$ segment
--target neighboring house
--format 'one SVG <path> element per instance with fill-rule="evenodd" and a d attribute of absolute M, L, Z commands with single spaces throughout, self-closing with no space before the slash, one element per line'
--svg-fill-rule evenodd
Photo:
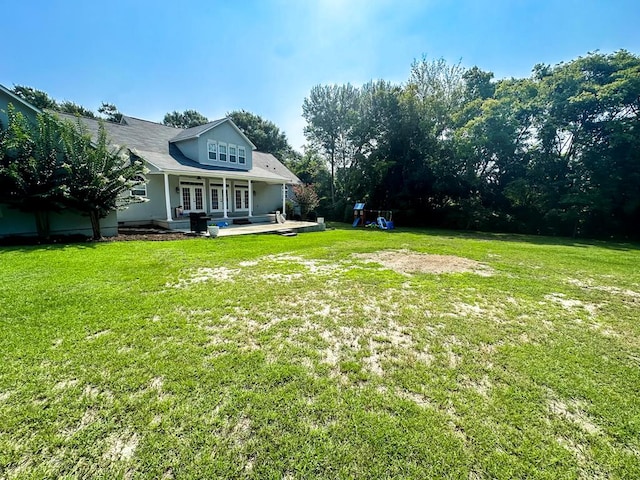
<path fill-rule="evenodd" d="M 292 195 L 290 185 L 300 183 L 299 179 L 277 159 L 273 155 L 256 151 L 255 146 L 228 117 L 185 130 L 123 115 L 120 123 L 103 122 L 110 140 L 114 145 L 126 146 L 132 155 L 143 160 L 149 171 L 143 178 L 144 183 L 131 193 L 146 197 L 148 202 L 130 204 L 127 209 L 118 212 L 118 224 L 123 225 L 154 225 L 175 229 L 188 229 L 190 212 L 204 212 L 213 220 L 222 221 L 242 218 L 254 222 L 275 221 L 275 211 L 284 211 L 286 199 Z M 92 119 L 79 119 L 93 135 L 97 133 L 99 122 Z M 78 121 L 77 116 L 58 114 L 64 120 Z"/>
<path fill-rule="evenodd" d="M 37 234 L 34 214 L 27 213 L 0 203 L 0 237 L 17 236 L 33 236 Z M 57 213 L 51 213 L 49 218 L 51 235 L 73 235 L 78 234 L 92 237 L 93 233 L 89 218 L 73 211 L 64 211 Z M 6 128 L 8 124 L 8 107 L 11 103 L 16 111 L 21 113 L 29 120 L 35 122 L 40 110 L 14 94 L 0 84 L 0 128 Z M 101 221 L 101 231 L 104 236 L 113 236 L 117 234 L 117 216 L 115 211 Z"/>
<path fill-rule="evenodd" d="M 256 151 L 255 146 L 228 117 L 185 130 L 131 117 L 123 116 L 121 123 L 104 122 L 108 137 L 112 144 L 126 147 L 132 156 L 142 159 L 148 170 L 142 179 L 144 183 L 133 190 L 129 194 L 147 197 L 148 202 L 130 204 L 127 209 L 117 212 L 117 224 L 122 225 L 154 225 L 175 229 L 188 229 L 190 212 L 204 212 L 215 221 L 231 221 L 242 218 L 254 222 L 274 222 L 276 211 L 285 211 L 285 201 L 292 196 L 291 185 L 300 183 L 299 179 L 277 159 L 273 155 Z M 21 108 L 31 109 L 34 118 L 38 111 L 2 87 L 0 94 L 0 109 L 6 110 L 7 103 L 21 103 Z M 84 124 L 92 135 L 97 135 L 99 121 L 58 113 L 60 118 Z M 9 228 L 6 219 L 0 216 L 0 235 L 13 234 L 22 229 Z M 6 213 L 6 207 L 0 207 L 0 212 Z"/>

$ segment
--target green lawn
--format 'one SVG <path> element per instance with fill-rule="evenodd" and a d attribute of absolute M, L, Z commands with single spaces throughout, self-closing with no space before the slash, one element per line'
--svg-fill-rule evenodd
<path fill-rule="evenodd" d="M 0 249 L 0 478 L 355 478 L 640 478 L 640 249 L 634 245 L 526 237 L 411 230 L 392 232 L 344 229 L 291 237 L 253 236 L 161 242 L 125 242 Z M 404 273 L 366 258 L 406 258 L 403 268 L 452 260 L 435 255 L 460 256 L 468 271 L 449 273 Z"/>

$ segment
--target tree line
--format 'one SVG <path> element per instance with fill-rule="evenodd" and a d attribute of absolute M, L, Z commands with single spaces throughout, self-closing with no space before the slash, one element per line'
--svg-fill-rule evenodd
<path fill-rule="evenodd" d="M 316 182 L 325 198 L 325 215 L 344 220 L 350 219 L 354 201 L 366 201 L 372 208 L 391 209 L 400 224 L 574 236 L 640 238 L 640 57 L 623 50 L 608 55 L 596 52 L 556 66 L 536 65 L 529 78 L 494 80 L 492 72 L 424 58 L 412 64 L 409 79 L 401 86 L 380 79 L 358 87 L 350 85 L 315 85 L 303 104 L 303 115 L 307 122 L 305 134 L 312 148 L 298 162 L 298 172 Z M 321 167 L 324 159 L 328 172 Z"/>
<path fill-rule="evenodd" d="M 573 236 L 640 238 L 640 57 L 624 50 L 608 54 L 595 52 L 555 66 L 537 64 L 529 77 L 495 80 L 492 72 L 425 58 L 413 62 L 408 80 L 400 85 L 380 79 L 358 87 L 351 85 L 315 85 L 302 105 L 307 144 L 303 155 L 293 150 L 284 133 L 274 123 L 241 109 L 227 114 L 260 150 L 279 157 L 305 184 L 314 184 L 320 198 L 319 212 L 334 220 L 351 220 L 353 203 L 364 200 L 372 209 L 393 210 L 398 224 L 407 225 Z M 71 102 L 56 102 L 39 90 L 17 86 L 13 92 L 39 107 L 91 116 Z M 194 110 L 167 112 L 162 123 L 186 129 L 209 122 L 206 117 Z M 108 120 L 119 121 L 119 111 L 113 104 L 104 103 L 99 111 Z"/>

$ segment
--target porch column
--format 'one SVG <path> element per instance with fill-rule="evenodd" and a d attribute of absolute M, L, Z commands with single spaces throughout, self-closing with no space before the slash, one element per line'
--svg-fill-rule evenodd
<path fill-rule="evenodd" d="M 228 214 L 227 195 L 227 187 L 226 178 L 224 177 L 222 178 L 223 184 L 223 218 L 228 218 Z"/>
<path fill-rule="evenodd" d="M 164 173 L 164 186 L 165 194 L 166 218 L 167 222 L 172 222 L 172 215 L 170 199 L 169 178 L 169 177 L 168 173 Z"/>
<path fill-rule="evenodd" d="M 283 183 L 282 188 L 282 214 L 285 215 L 286 215 L 286 183 Z"/>
<path fill-rule="evenodd" d="M 253 211 L 253 197 L 252 186 L 252 182 L 249 178 L 248 182 L 249 198 L 249 202 L 248 206 L 249 210 L 248 215 L 250 217 L 252 217 Z"/>

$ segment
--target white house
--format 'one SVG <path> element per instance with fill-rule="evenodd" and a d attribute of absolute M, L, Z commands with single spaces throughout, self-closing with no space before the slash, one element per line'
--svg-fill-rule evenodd
<path fill-rule="evenodd" d="M 126 147 L 132 156 L 143 160 L 148 171 L 143 178 L 143 184 L 130 193 L 146 197 L 147 202 L 130 204 L 127 209 L 105 219 L 106 235 L 116 235 L 116 225 L 154 225 L 174 229 L 188 229 L 190 212 L 202 212 L 215 221 L 240 221 L 253 223 L 274 221 L 276 211 L 285 211 L 285 200 L 291 195 L 291 185 L 301 183 L 299 179 L 273 155 L 256 151 L 256 147 L 228 117 L 189 129 L 181 129 L 131 117 L 123 116 L 120 123 L 104 122 L 108 137 L 113 145 Z M 25 214 L 0 206 L 0 235 L 34 235 L 33 221 Z M 0 110 L 6 111 L 8 103 L 16 105 L 33 119 L 39 111 L 3 87 L 0 91 Z M 86 219 L 69 213 L 63 217 L 74 217 L 70 228 L 52 228 L 52 234 L 92 232 L 87 218 L 86 226 L 77 224 Z M 99 120 L 58 113 L 59 118 L 84 124 L 92 135 L 97 135 Z M 6 123 L 6 114 L 0 121 Z"/>
<path fill-rule="evenodd" d="M 228 117 L 188 129 L 181 129 L 131 117 L 123 116 L 120 123 L 104 122 L 110 140 L 113 144 L 126 146 L 134 156 L 143 160 L 149 171 L 144 178 L 144 184 L 132 193 L 146 197 L 149 202 L 132 204 L 125 210 L 118 212 L 118 224 L 123 225 L 152 224 L 168 228 L 188 228 L 188 215 L 192 212 L 203 212 L 213 219 L 227 220 L 244 219 L 253 223 L 273 221 L 275 211 L 285 211 L 285 202 L 291 190 L 290 186 L 301 181 L 273 155 L 257 151 L 254 145 Z M 97 132 L 99 124 L 97 120 L 82 118 L 81 122 L 93 133 Z M 75 116 L 60 114 L 63 119 L 78 121 Z"/>

